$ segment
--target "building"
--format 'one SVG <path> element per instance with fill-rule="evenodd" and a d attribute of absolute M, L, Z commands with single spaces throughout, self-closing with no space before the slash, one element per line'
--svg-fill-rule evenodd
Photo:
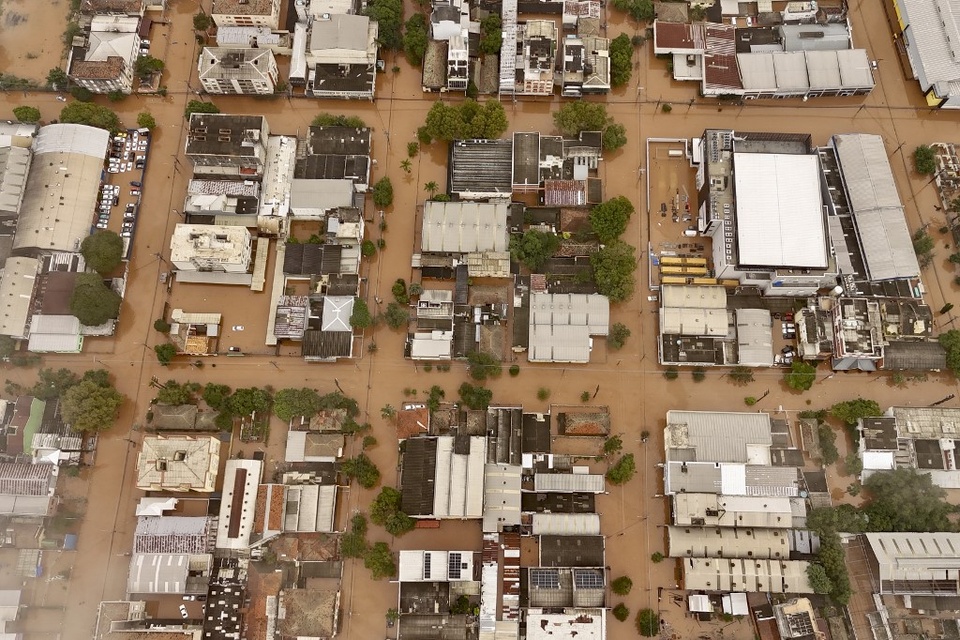
<path fill-rule="evenodd" d="M 609 300 L 604 296 L 596 294 L 563 294 L 533 293 L 530 297 L 529 342 L 528 360 L 532 362 L 554 362 L 589 363 L 593 336 L 606 336 L 609 329 Z"/>
<path fill-rule="evenodd" d="M 289 430 L 287 434 L 287 440 L 285 452 L 285 462 L 334 462 L 343 455 L 345 440 L 343 434 L 328 434 Z"/>
<path fill-rule="evenodd" d="M 960 410 L 954 408 L 932 407 L 890 407 L 881 418 L 862 418 L 859 427 L 861 434 L 858 454 L 863 462 L 862 479 L 866 480 L 874 473 L 900 468 L 911 468 L 930 476 L 933 484 L 945 489 L 960 489 L 960 472 L 957 468 L 956 442 L 960 429 Z"/>
<path fill-rule="evenodd" d="M 534 473 L 534 491 L 538 493 L 589 493 L 600 494 L 605 492 L 605 476 L 597 474 L 569 473 Z"/>
<path fill-rule="evenodd" d="M 450 194 L 458 196 L 460 200 L 493 200 L 508 199 L 512 192 L 513 143 L 509 140 L 457 140 L 450 143 L 450 158 L 448 164 L 448 184 Z"/>
<path fill-rule="evenodd" d="M 550 535 L 563 536 L 600 536 L 600 516 L 595 513 L 556 513 L 545 512 L 532 514 L 531 530 L 533 535 L 540 536 Z"/>
<path fill-rule="evenodd" d="M 773 605 L 773 614 L 781 640 L 813 640 L 823 637 L 823 633 L 819 629 L 817 618 L 817 613 L 809 599 L 805 598 L 795 598 L 785 602 Z"/>
<path fill-rule="evenodd" d="M 28 350 L 33 353 L 81 353 L 83 344 L 82 325 L 74 315 L 34 315 L 31 320 Z"/>
<path fill-rule="evenodd" d="M 0 322 L 0 335 L 4 335 L 22 339 L 29 335 L 29 328 L 28 321 L 31 316 L 31 306 L 38 277 L 38 272 L 40 264 L 37 259 L 26 257 L 10 257 L 5 261 L 0 279 L 0 303 L 3 307 L 4 312 Z"/>
<path fill-rule="evenodd" d="M 682 562 L 684 587 L 687 591 L 767 593 L 784 594 L 812 594 L 814 591 L 807 576 L 808 562 L 800 560 L 741 559 L 695 558 L 687 557 Z"/>
<path fill-rule="evenodd" d="M 180 516 L 140 516 L 134 533 L 133 553 L 137 554 L 144 553 L 203 554 L 213 551 L 214 534 L 212 517 L 207 516 L 190 517 Z"/>
<path fill-rule="evenodd" d="M 371 130 L 367 128 L 356 129 L 348 127 L 330 126 L 310 126 L 307 136 L 297 142 L 302 153 L 297 157 L 293 176 L 295 180 L 348 180 L 352 182 L 356 192 L 363 193 L 367 191 L 370 181 L 371 159 Z"/>
<path fill-rule="evenodd" d="M 266 147 L 269 131 L 266 118 L 262 116 L 196 113 L 190 115 L 185 154 L 193 161 L 195 177 L 214 175 L 252 180 L 262 177 L 266 162 L 267 152 Z"/>
<path fill-rule="evenodd" d="M 147 436 L 143 439 L 137 463 L 137 488 L 146 491 L 191 492 L 209 493 L 214 491 L 220 456 L 220 440 L 212 436 Z"/>
<path fill-rule="evenodd" d="M 213 4 L 210 15 L 218 27 L 245 26 L 261 26 L 273 30 L 280 28 L 281 0 L 216 0 Z"/>
<path fill-rule="evenodd" d="M 596 36 L 567 36 L 562 42 L 562 74 L 561 95 L 565 97 L 576 97 L 593 94 L 607 94 L 610 89 L 610 74 L 609 39 Z"/>
<path fill-rule="evenodd" d="M 527 95 L 552 95 L 554 91 L 554 78 L 558 39 L 556 23 L 552 20 L 532 20 L 515 24 L 515 32 L 510 39 L 504 39 L 501 58 L 501 77 L 500 94 Z M 509 82 L 504 82 L 504 76 L 510 77 Z M 504 29 L 508 27 L 505 22 Z"/>
<path fill-rule="evenodd" d="M 252 236 L 246 227 L 234 226 L 177 224 L 171 239 L 171 263 L 180 271 L 221 272 L 236 274 L 246 274 L 249 270 L 252 257 Z"/>
<path fill-rule="evenodd" d="M 551 608 L 528 608 L 525 613 L 527 636 L 528 640 L 557 640 L 557 638 L 575 638 L 579 640 L 604 640 L 606 636 L 605 611 L 601 609 L 567 608 L 561 611 Z"/>
<path fill-rule="evenodd" d="M 245 552 L 249 547 L 257 513 L 257 499 L 263 471 L 263 462 L 258 460 L 231 459 L 227 461 L 224 473 L 223 489 L 217 528 L 215 545 L 217 549 L 235 552 Z M 270 502 L 271 512 L 274 504 Z"/>
<path fill-rule="evenodd" d="M 953 54 L 957 46 L 956 31 L 960 13 L 955 7 L 942 5 L 925 0 L 894 0 L 893 7 L 899 29 L 898 47 L 904 47 L 911 67 L 929 106 L 951 109 L 960 108 L 960 60 Z"/>
<path fill-rule="evenodd" d="M 277 635 L 284 637 L 311 638 L 333 638 L 337 633 L 340 608 L 340 593 L 338 584 L 337 589 L 326 589 L 304 588 L 282 590 L 277 599 L 277 616 L 276 621 Z"/>
<path fill-rule="evenodd" d="M 152 405 L 153 419 L 148 426 L 150 430 L 161 432 L 168 431 L 190 432 L 195 431 L 220 431 L 215 423 L 216 411 L 200 411 L 195 404 L 173 405 L 159 403 Z"/>
<path fill-rule="evenodd" d="M 867 543 L 867 558 L 880 595 L 960 596 L 960 534 L 943 532 L 928 533 L 898 532 L 883 533 L 867 533 L 863 535 Z"/>
<path fill-rule="evenodd" d="M 218 313 L 188 313 L 180 309 L 174 309 L 171 314 L 170 328 L 168 335 L 171 342 L 176 346 L 178 353 L 196 356 L 215 354 L 219 343 L 220 327 L 222 316 Z"/>
<path fill-rule="evenodd" d="M 167 553 L 134 553 L 131 557 L 127 583 L 127 596 L 142 595 L 160 595 L 169 594 L 202 595 L 207 593 L 210 572 L 213 565 L 213 558 L 211 554 Z"/>
<path fill-rule="evenodd" d="M 700 141 L 702 159 L 697 170 L 698 206 L 698 232 L 712 238 L 714 271 L 718 279 L 738 279 L 742 285 L 757 286 L 765 296 L 801 297 L 835 285 L 838 272 L 836 261 L 830 250 L 820 182 L 821 171 L 817 156 L 811 153 L 810 136 L 785 134 L 758 134 L 728 131 L 707 130 Z"/>
<path fill-rule="evenodd" d="M 255 221 L 251 216 L 255 215 L 259 212 L 260 185 L 251 181 L 219 180 L 205 180 L 191 179 L 188 184 L 187 193 L 183 207 L 183 211 L 189 222 L 196 222 L 202 218 L 217 220 L 231 219 L 240 225 Z"/>
<path fill-rule="evenodd" d="M 135 65 L 140 49 L 140 39 L 138 32 L 141 18 L 120 16 L 96 15 L 91 19 L 89 35 L 76 38 L 70 49 L 68 63 L 68 76 L 72 82 L 94 93 L 104 94 L 114 92 L 130 93 L 132 91 Z"/>
<path fill-rule="evenodd" d="M 507 223 L 508 205 L 504 203 L 452 202 L 428 201 L 424 203 L 421 242 L 421 252 L 426 253 L 460 256 L 476 253 L 508 253 L 508 234 Z"/>
<path fill-rule="evenodd" d="M 498 463 L 486 463 L 484 471 L 484 488 L 482 529 L 484 533 L 496 533 L 511 529 L 520 525 L 522 521 L 521 512 L 521 499 L 522 467 L 514 464 Z"/>
<path fill-rule="evenodd" d="M 473 436 L 463 437 L 442 436 L 407 439 L 401 462 L 401 508 L 403 512 L 415 518 L 452 519 L 478 519 L 483 517 L 484 477 L 487 444 L 486 437 Z"/>
<path fill-rule="evenodd" d="M 667 528 L 668 556 L 676 558 L 735 558 L 786 559 L 790 558 L 791 549 L 789 532 L 779 529 L 732 527 L 724 528 L 694 527 L 671 526 Z"/>
<path fill-rule="evenodd" d="M 146 601 L 104 601 L 99 604 L 94 640 L 121 640 L 138 637 L 142 634 L 149 633 L 149 637 L 155 640 L 196 640 L 202 631 L 198 625 L 190 624 L 183 620 L 172 621 L 148 617 Z"/>
<path fill-rule="evenodd" d="M 722 495 L 715 493 L 690 493 L 685 492 L 672 494 L 672 522 L 679 527 L 732 527 L 780 529 L 800 528 L 805 526 L 806 518 L 805 501 L 801 498 L 793 498 L 773 496 L 740 496 Z"/>
<path fill-rule="evenodd" d="M 201 53 L 198 66 L 199 78 L 203 89 L 209 94 L 270 95 L 274 93 L 278 79 L 278 69 L 273 52 L 269 49 L 245 49 L 204 47 Z"/>
<path fill-rule="evenodd" d="M 445 551 L 401 550 L 399 554 L 398 573 L 399 583 L 475 581 L 474 574 L 474 551 Z"/>
<path fill-rule="evenodd" d="M 41 127 L 33 143 L 34 160 L 27 182 L 13 246 L 14 255 L 36 257 L 54 252 L 77 252 L 84 237 L 88 237 L 91 227 L 91 212 L 95 210 L 110 133 L 102 129 L 76 124 L 54 124 Z"/>
<path fill-rule="evenodd" d="M 216 29 L 216 39 L 217 47 L 229 49 L 269 49 L 276 55 L 290 55 L 292 43 L 292 35 L 283 31 L 275 31 L 263 26 L 223 26 Z"/>
<path fill-rule="evenodd" d="M 454 335 L 454 306 L 453 292 L 446 290 L 427 289 L 423 291 L 417 299 L 415 312 L 416 330 L 408 336 L 407 355 L 414 360 L 451 360 Z"/>
<path fill-rule="evenodd" d="M 605 567 L 605 540 L 603 536 L 565 536 L 541 535 L 539 541 L 539 567 Z"/>
<path fill-rule="evenodd" d="M 0 462 L 0 515 L 19 517 L 44 517 L 49 514 L 58 474 L 58 466 L 49 464 L 28 464 Z"/>
<path fill-rule="evenodd" d="M 7 131 L 0 131 L 0 236 L 11 235 L 21 208 L 33 155 L 30 146 L 37 129 L 36 125 L 15 125 L 16 129 L 7 124 Z M 22 127 L 22 135 L 17 134 Z"/>
<path fill-rule="evenodd" d="M 378 51 L 378 23 L 366 16 L 345 14 L 323 14 L 312 22 L 309 40 L 306 46 L 306 63 L 309 70 L 306 85 L 307 94 L 319 98 L 358 99 L 373 100 L 375 89 L 375 80 Z"/>
<path fill-rule="evenodd" d="M 526 569 L 521 568 L 521 572 L 527 571 L 527 601 L 530 608 L 536 609 L 541 608 L 555 610 L 593 608 L 604 607 L 606 582 L 604 568 L 531 567 Z M 528 632 L 530 628 L 530 621 L 528 616 Z"/>

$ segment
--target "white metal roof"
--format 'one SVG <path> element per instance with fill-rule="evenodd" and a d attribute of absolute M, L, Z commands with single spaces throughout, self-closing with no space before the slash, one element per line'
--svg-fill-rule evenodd
<path fill-rule="evenodd" d="M 485 203 L 461 201 L 455 202 L 442 202 L 428 201 L 424 204 L 421 247 L 423 252 L 454 253 L 463 253 L 495 251 L 500 252 L 508 251 L 508 234 L 507 225 L 508 203 Z"/>
<path fill-rule="evenodd" d="M 814 593 L 806 574 L 809 563 L 805 561 L 757 559 L 713 559 L 686 558 L 682 561 L 684 576 L 684 585 L 687 590 L 760 592 L 765 593 Z"/>
<path fill-rule="evenodd" d="M 960 533 L 937 532 L 935 533 L 869 533 L 865 535 L 877 561 L 881 583 L 888 581 L 913 581 L 960 580 Z"/>
<path fill-rule="evenodd" d="M 21 257 L 11 257 L 6 260 L 0 280 L 0 302 L 4 307 L 4 313 L 0 321 L 0 334 L 21 337 L 25 335 L 27 320 L 30 314 L 31 304 L 39 266 L 39 261 L 33 258 Z"/>
<path fill-rule="evenodd" d="M 817 155 L 735 153 L 734 157 L 737 233 L 740 265 L 810 268 L 826 268 L 828 261 Z"/>
<path fill-rule="evenodd" d="M 790 498 L 776 497 L 733 496 L 704 493 L 675 493 L 673 499 L 674 523 L 679 526 L 757 527 L 774 528 L 788 528 L 792 526 L 792 507 Z"/>
<path fill-rule="evenodd" d="M 493 533 L 500 531 L 506 526 L 520 525 L 521 520 L 520 514 L 521 506 L 521 481 L 522 467 L 513 465 L 491 463 L 484 466 L 484 482 L 483 531 Z"/>
<path fill-rule="evenodd" d="M 775 529 L 757 528 L 726 527 L 722 528 L 671 526 L 668 530 L 668 548 L 670 557 L 761 558 L 766 559 L 789 558 L 790 552 L 789 539 L 785 531 Z"/>
<path fill-rule="evenodd" d="M 331 332 L 352 332 L 352 328 L 350 324 L 350 318 L 352 314 L 355 299 L 351 296 L 325 296 L 323 304 L 322 331 Z"/>
<path fill-rule="evenodd" d="M 762 413 L 737 412 L 683 411 L 673 410 L 667 412 L 665 438 L 666 460 L 681 460 L 707 462 L 729 462 L 759 464 L 770 464 L 769 449 L 772 444 L 770 414 Z"/>
<path fill-rule="evenodd" d="M 605 489 L 603 475 L 594 474 L 550 473 L 537 473 L 534 477 L 536 492 L 554 492 L 569 493 L 578 492 L 603 493 Z"/>
<path fill-rule="evenodd" d="M 284 522 L 284 531 L 291 532 L 334 532 L 334 521 L 336 506 L 337 487 L 333 485 L 311 485 L 293 485 L 285 487 Z"/>
<path fill-rule="evenodd" d="M 563 613 L 549 613 L 543 609 L 531 608 L 526 611 L 526 636 L 528 640 L 562 640 L 576 638 L 576 640 L 606 640 L 605 610 L 599 609 L 566 608 Z"/>
<path fill-rule="evenodd" d="M 688 308 L 697 309 L 714 309 L 725 310 L 727 303 L 726 287 L 720 286 L 690 285 L 668 285 L 661 285 L 661 302 L 664 307 Z"/>
<path fill-rule="evenodd" d="M 920 271 L 910 234 L 882 138 L 871 134 L 845 134 L 833 136 L 831 142 L 837 156 L 870 278 L 874 280 L 917 277 Z"/>
<path fill-rule="evenodd" d="M 162 516 L 164 512 L 175 509 L 179 500 L 176 498 L 155 498 L 143 497 L 138 503 L 135 516 Z"/>
<path fill-rule="evenodd" d="M 534 535 L 600 535 L 600 518 L 598 514 L 575 513 L 534 513 L 532 528 Z"/>
<path fill-rule="evenodd" d="M 433 515 L 439 518 L 481 518 L 483 514 L 483 505 L 484 485 L 483 480 L 486 455 L 486 437 L 470 436 L 470 451 L 466 455 L 454 453 L 454 437 L 450 436 L 437 437 L 434 504 Z"/>
<path fill-rule="evenodd" d="M 438 551 L 416 550 L 401 550 L 399 556 L 398 573 L 400 582 L 456 582 L 473 580 L 473 551 Z"/>
<path fill-rule="evenodd" d="M 535 293 L 530 296 L 529 344 L 528 359 L 534 362 L 588 362 L 590 355 L 590 335 L 606 336 L 609 330 L 609 299 L 605 296 L 594 294 L 559 294 Z"/>
<path fill-rule="evenodd" d="M 221 504 L 219 514 L 216 547 L 222 549 L 240 550 L 248 547 L 255 517 L 256 503 L 263 463 L 256 460 L 232 459 L 227 461 L 225 469 Z M 235 492 L 242 492 L 242 507 L 239 513 L 234 513 L 233 504 Z M 236 535 L 231 535 L 231 522 L 238 519 L 239 523 L 236 529 Z M 236 484 L 239 476 L 243 476 L 243 483 L 240 487 Z M 245 475 L 236 473 L 241 469 L 246 471 Z"/>
<path fill-rule="evenodd" d="M 772 320 L 770 311 L 765 309 L 737 309 L 734 313 L 736 321 L 738 364 L 746 366 L 772 366 L 774 361 L 773 349 Z"/>
<path fill-rule="evenodd" d="M 910 55 L 910 61 L 919 78 L 922 88 L 926 89 L 930 85 L 942 82 L 946 83 L 960 80 L 960 29 L 957 24 L 960 20 L 960 4 L 950 0 L 897 0 L 896 5 L 903 24 L 907 25 L 911 33 L 910 42 L 911 48 L 917 55 Z"/>

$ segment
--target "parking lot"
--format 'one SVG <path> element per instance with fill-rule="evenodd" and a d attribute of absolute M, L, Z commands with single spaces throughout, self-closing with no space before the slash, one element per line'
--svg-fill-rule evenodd
<path fill-rule="evenodd" d="M 129 258 L 142 196 L 143 178 L 149 152 L 149 132 L 145 129 L 131 129 L 112 136 L 110 147 L 96 211 L 93 220 L 93 228 L 114 231 L 124 239 L 124 257 Z"/>

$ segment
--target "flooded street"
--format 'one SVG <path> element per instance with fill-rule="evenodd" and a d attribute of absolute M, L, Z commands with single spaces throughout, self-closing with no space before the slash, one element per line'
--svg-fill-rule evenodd
<path fill-rule="evenodd" d="M 0 4 L 0 72 L 13 75 L 43 84 L 49 71 L 56 66 L 64 67 L 65 51 L 62 36 L 66 28 L 70 5 L 69 0 L 3 0 Z"/>
<path fill-rule="evenodd" d="M 403 358 L 404 333 L 382 326 L 368 331 L 363 343 L 377 342 L 375 355 L 363 350 L 358 360 L 329 365 L 308 365 L 295 356 L 267 352 L 262 343 L 268 296 L 238 289 L 176 284 L 170 293 L 159 282 L 171 233 L 186 190 L 189 162 L 184 156 L 183 108 L 197 86 L 191 18 L 199 5 L 191 0 L 173 0 L 167 14 L 174 24 L 153 27 L 153 54 L 166 60 L 167 98 L 133 96 L 111 106 L 129 127 L 140 111 L 150 111 L 158 121 L 144 185 L 144 199 L 118 335 L 112 340 L 89 339 L 85 355 L 44 357 L 45 366 L 65 366 L 79 371 L 106 366 L 127 398 L 116 427 L 101 437 L 95 469 L 86 475 L 87 506 L 70 580 L 47 589 L 63 610 L 58 630 L 64 640 L 90 639 L 99 600 L 123 599 L 139 491 L 133 489 L 136 455 L 147 405 L 153 395 L 150 378 L 221 382 L 234 388 L 254 385 L 309 386 L 329 393 L 336 380 L 346 393 L 358 400 L 379 444 L 368 453 L 383 471 L 383 485 L 396 484 L 397 455 L 393 425 L 379 417 L 384 404 L 400 405 L 406 387 L 424 390 L 439 384 L 451 400 L 467 375 L 462 363 L 454 363 L 450 372 L 426 371 Z M 625 450 L 638 458 L 638 478 L 598 499 L 612 577 L 630 575 L 634 589 L 623 601 L 633 610 L 657 606 L 683 639 L 717 631 L 719 624 L 696 624 L 666 596 L 658 603 L 658 588 L 675 586 L 674 563 L 647 561 L 654 551 L 665 551 L 664 528 L 668 514 L 658 463 L 662 461 L 665 414 L 668 409 L 743 411 L 743 397 L 772 392 L 754 408 L 763 411 L 816 409 L 860 395 L 888 404 L 927 405 L 958 389 L 952 376 L 943 375 L 899 389 L 866 374 L 819 374 L 819 382 L 805 395 L 785 391 L 779 370 L 758 370 L 755 382 L 738 388 L 716 371 L 695 383 L 687 370 L 670 382 L 657 364 L 656 337 L 658 318 L 648 301 L 646 260 L 641 259 L 634 298 L 611 308 L 611 322 L 624 322 L 633 332 L 619 353 L 599 349 L 590 366 L 532 365 L 519 354 L 520 376 L 490 381 L 496 402 L 545 411 L 549 405 L 536 399 L 538 387 L 549 388 L 552 403 L 578 404 L 581 392 L 600 388 L 591 403 L 610 407 L 614 431 L 623 435 Z M 852 16 L 855 43 L 879 61 L 877 90 L 865 98 L 768 101 L 721 107 L 697 97 L 697 85 L 672 81 L 649 43 L 637 53 L 638 65 L 630 84 L 606 98 L 610 114 L 627 127 L 627 145 L 603 161 L 604 198 L 625 195 L 638 206 L 625 237 L 643 251 L 652 237 L 645 181 L 637 173 L 644 166 L 646 137 L 695 138 L 707 127 L 811 133 L 815 144 L 824 144 L 831 134 L 853 132 L 882 134 L 912 229 L 942 223 L 933 186 L 912 172 L 910 153 L 917 144 L 960 138 L 959 114 L 926 110 L 916 83 L 903 77 L 882 8 L 877 0 L 861 4 Z M 424 183 L 446 184 L 446 145 L 435 144 L 421 150 L 407 175 L 399 167 L 433 100 L 458 100 L 454 96 L 422 96 L 419 71 L 389 54 L 374 103 L 208 96 L 226 113 L 265 114 L 273 134 L 302 135 L 320 110 L 359 116 L 373 129 L 373 182 L 386 175 L 394 182 L 395 200 L 386 213 L 385 249 L 363 265 L 367 299 L 388 298 L 395 278 L 411 279 L 417 208 L 427 196 Z M 163 338 L 151 328 L 167 303 L 190 310 L 219 310 L 224 314 L 224 325 L 245 324 L 245 333 L 226 337 L 262 349 L 244 358 L 218 358 L 199 370 L 182 363 L 160 368 L 151 348 Z M 396 604 L 397 585 L 372 579 L 360 562 L 346 561 L 341 639 L 360 640 L 386 636 L 384 612 Z M 53 64 L 47 54 L 34 59 L 11 58 L 11 52 L 59 51 L 61 29 L 27 29 L 0 29 L 0 64 L 18 75 L 42 78 Z M 457 549 L 480 548 L 479 523 L 444 523 L 439 530 L 418 531 L 393 540 L 379 527 L 371 527 L 370 539 L 390 542 L 392 550 L 412 548 Z M 511 131 L 553 131 L 551 113 L 561 102 L 555 100 L 506 102 Z M 935 309 L 958 298 L 941 239 L 936 264 L 924 273 L 928 303 Z M 18 104 L 38 105 L 45 120 L 56 119 L 61 105 L 50 95 L 5 94 L 0 99 L 7 118 Z M 367 509 L 376 492 L 353 487 L 341 494 L 340 514 Z M 27 21 L 50 21 L 67 11 L 66 1 L 30 4 Z M 27 624 L 45 638 L 53 638 L 49 610 L 27 611 Z M 618 640 L 637 637 L 632 622 L 621 623 L 608 617 L 608 638 Z M 739 622 L 723 630 L 725 638 L 754 638 L 751 624 Z M 283 428 L 275 419 L 269 445 L 271 453 L 282 450 Z M 632 24 L 612 16 L 608 35 L 635 32 Z M 5 370 L 5 377 L 29 385 L 32 371 Z M 4 19 L 27 1 L 4 0 Z M 831 486 L 844 488 L 850 481 L 831 471 Z M 175 603 L 165 601 L 160 614 L 176 615 Z M 345 455 L 359 453 L 359 442 L 349 441 Z M 373 219 L 376 211 L 368 200 L 366 218 Z M 639 441 L 644 428 L 652 433 L 646 444 Z"/>

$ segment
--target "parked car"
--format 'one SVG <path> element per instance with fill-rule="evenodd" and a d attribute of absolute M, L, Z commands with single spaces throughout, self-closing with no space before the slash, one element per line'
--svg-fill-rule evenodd
<path fill-rule="evenodd" d="M 140 190 L 138 189 L 131 189 L 130 194 L 132 196 L 139 196 L 140 194 Z"/>
<path fill-rule="evenodd" d="M 187 609 L 185 605 L 181 604 L 179 608 L 180 613 L 183 619 L 187 619 L 189 616 Z"/>
<path fill-rule="evenodd" d="M 142 183 L 138 181 L 132 181 L 128 184 L 133 187 L 142 187 Z"/>
<path fill-rule="evenodd" d="M 132 234 L 130 230 L 121 230 L 119 236 L 123 238 L 130 238 Z"/>

